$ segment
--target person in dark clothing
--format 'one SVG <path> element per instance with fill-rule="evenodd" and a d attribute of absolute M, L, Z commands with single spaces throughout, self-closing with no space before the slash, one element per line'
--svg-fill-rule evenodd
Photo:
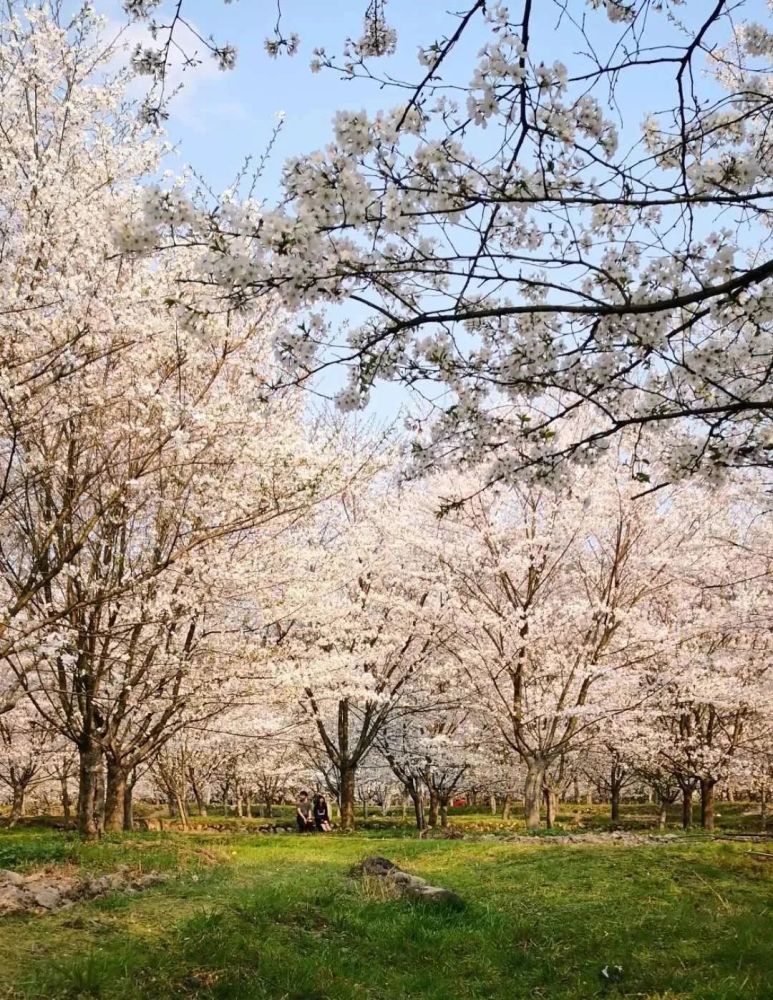
<path fill-rule="evenodd" d="M 332 829 L 331 825 L 327 803 L 324 794 L 320 794 L 315 797 L 314 806 L 314 820 L 317 831 L 322 832 L 328 832 Z"/>
<path fill-rule="evenodd" d="M 305 790 L 300 793 L 296 814 L 296 820 L 299 832 L 301 833 L 313 830 L 315 822 L 312 812 L 312 805 Z"/>

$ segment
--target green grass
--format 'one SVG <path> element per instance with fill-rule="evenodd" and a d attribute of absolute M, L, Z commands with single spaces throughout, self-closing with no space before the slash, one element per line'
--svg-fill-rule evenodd
<path fill-rule="evenodd" d="M 244 1000 L 456 1000 L 630 998 L 657 1000 L 769 1000 L 773 995 L 773 865 L 750 854 L 748 844 L 688 838 L 668 847 L 568 846 L 539 841 L 532 845 L 489 840 L 419 841 L 389 829 L 346 837 L 148 834 L 83 846 L 62 834 L 34 828 L 0 833 L 0 851 L 12 851 L 19 867 L 56 862 L 97 869 L 124 864 L 171 871 L 172 881 L 136 896 L 116 895 L 49 916 L 11 917 L 0 921 L 0 997 L 12 1000 L 26 998 L 126 1000 L 193 997 Z M 353 864 L 370 853 L 384 854 L 413 872 L 458 891 L 466 903 L 460 910 L 382 898 L 349 874 Z M 624 967 L 619 983 L 606 984 L 600 974 L 605 964 Z"/>

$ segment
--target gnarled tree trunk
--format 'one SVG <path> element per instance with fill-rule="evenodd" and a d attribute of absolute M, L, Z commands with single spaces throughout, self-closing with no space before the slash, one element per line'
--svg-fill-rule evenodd
<path fill-rule="evenodd" d="M 549 830 L 555 826 L 558 802 L 558 792 L 550 786 L 545 785 L 543 791 L 546 809 L 546 825 Z"/>
<path fill-rule="evenodd" d="M 714 830 L 715 822 L 714 806 L 716 779 L 706 778 L 700 779 L 701 805 L 701 827 L 708 830 Z"/>
<path fill-rule="evenodd" d="M 524 813 L 527 829 L 538 829 L 540 825 L 540 806 L 542 797 L 545 772 L 545 766 L 543 762 L 531 759 L 527 764 L 527 770 L 524 788 Z"/>
<path fill-rule="evenodd" d="M 429 812 L 428 823 L 431 828 L 438 826 L 439 799 L 437 792 L 430 788 L 429 793 Z"/>
<path fill-rule="evenodd" d="M 355 786 L 356 770 L 349 762 L 340 766 L 340 800 L 341 826 L 342 830 L 351 831 L 355 829 Z"/>
<path fill-rule="evenodd" d="M 124 790 L 123 831 L 131 831 L 134 829 L 133 810 L 133 797 L 134 781 L 127 781 Z"/>
<path fill-rule="evenodd" d="M 21 784 L 15 784 L 12 793 L 12 802 L 9 820 L 9 826 L 13 827 L 24 816 L 25 796 L 25 786 Z"/>
<path fill-rule="evenodd" d="M 93 741 L 85 739 L 79 748 L 79 786 L 78 809 L 78 831 L 83 840 L 92 840 L 98 838 L 100 831 L 96 816 L 98 804 L 97 800 L 102 760 L 101 750 Z"/>
<path fill-rule="evenodd" d="M 104 827 L 106 831 L 116 832 L 124 829 L 125 798 L 128 778 L 127 772 L 120 763 L 108 757 L 107 764 L 107 784 L 105 798 Z"/>

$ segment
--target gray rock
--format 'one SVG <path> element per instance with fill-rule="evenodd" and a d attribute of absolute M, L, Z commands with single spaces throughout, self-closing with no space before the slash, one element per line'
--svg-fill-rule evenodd
<path fill-rule="evenodd" d="M 404 871 L 388 859 L 381 857 L 371 857 L 364 860 L 358 867 L 357 872 L 362 875 L 382 879 L 385 883 L 393 885 L 403 897 L 430 903 L 442 903 L 462 906 L 462 900 L 456 893 L 443 887 L 431 885 L 424 879 Z"/>
<path fill-rule="evenodd" d="M 426 880 L 403 871 L 396 869 L 388 873 L 387 877 L 394 883 L 398 885 L 413 885 L 417 886 L 422 885 L 426 885 Z"/>
<path fill-rule="evenodd" d="M 29 905 L 26 893 L 16 886 L 6 884 L 0 887 L 0 914 L 7 914 L 22 911 Z"/>
<path fill-rule="evenodd" d="M 360 866 L 361 873 L 365 875 L 383 876 L 399 870 L 397 866 L 388 859 L 379 856 L 375 856 L 364 859 Z"/>
<path fill-rule="evenodd" d="M 23 886 L 27 880 L 26 876 L 19 874 L 19 872 L 13 872 L 6 868 L 0 868 L 0 885 L 16 885 Z"/>
<path fill-rule="evenodd" d="M 62 896 L 59 890 L 55 887 L 51 885 L 43 885 L 31 889 L 31 895 L 36 905 L 48 910 L 52 910 L 56 908 L 61 904 Z"/>
<path fill-rule="evenodd" d="M 412 885 L 406 886 L 404 892 L 406 896 L 418 899 L 431 903 L 444 903 L 456 905 L 462 905 L 462 899 L 454 892 L 443 887 L 429 885 L 425 883 L 424 885 Z"/>
<path fill-rule="evenodd" d="M 25 877 L 17 872 L 10 870 L 0 869 L 0 884 L 4 883 L 10 885 L 19 886 L 23 885 L 25 881 Z"/>

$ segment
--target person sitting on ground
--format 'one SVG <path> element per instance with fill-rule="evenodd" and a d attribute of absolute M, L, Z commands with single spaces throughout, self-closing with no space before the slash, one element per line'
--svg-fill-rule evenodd
<path fill-rule="evenodd" d="M 329 832 L 332 828 L 329 815 L 327 801 L 322 793 L 315 797 L 314 808 L 314 819 L 317 831 L 324 832 Z"/>
<path fill-rule="evenodd" d="M 297 825 L 300 833 L 313 830 L 314 826 L 314 819 L 312 815 L 312 807 L 306 790 L 300 793 L 296 816 Z"/>

